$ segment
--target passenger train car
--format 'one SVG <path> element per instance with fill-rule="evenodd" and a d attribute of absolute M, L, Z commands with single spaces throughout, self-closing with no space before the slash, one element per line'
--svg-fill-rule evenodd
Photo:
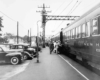
<path fill-rule="evenodd" d="M 71 58 L 76 58 L 84 62 L 89 64 L 89 65 L 97 67 L 99 64 L 100 66 L 100 3 L 97 5 L 82 16 L 69 25 L 64 29 L 63 30 L 63 38 L 64 38 L 63 40 L 67 46 L 68 44 L 70 48 L 70 55 L 74 56 Z M 61 39 L 58 37 L 60 37 L 59 32 L 58 34 L 54 35 L 53 39 L 57 40 Z"/>

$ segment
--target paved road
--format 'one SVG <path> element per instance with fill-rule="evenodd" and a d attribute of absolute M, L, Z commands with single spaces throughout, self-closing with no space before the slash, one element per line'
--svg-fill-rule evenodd
<path fill-rule="evenodd" d="M 0 64 L 0 80 L 7 80 L 7 79 L 20 73 L 23 72 L 30 62 L 31 61 L 26 61 L 23 63 L 18 65 L 4 64 Z"/>
<path fill-rule="evenodd" d="M 7 78 L 5 79 L 8 80 L 100 80 L 100 77 L 94 73 L 93 73 L 87 69 L 83 67 L 77 63 L 66 57 L 62 55 L 58 56 L 60 55 L 52 54 L 50 56 L 49 51 L 49 50 L 50 49 L 47 48 L 43 49 L 42 54 L 41 52 L 39 57 L 40 63 L 36 63 L 36 59 L 31 60 L 30 62 L 24 70 L 17 74 Z M 19 69 L 22 69 L 23 67 L 22 68 L 20 67 Z"/>

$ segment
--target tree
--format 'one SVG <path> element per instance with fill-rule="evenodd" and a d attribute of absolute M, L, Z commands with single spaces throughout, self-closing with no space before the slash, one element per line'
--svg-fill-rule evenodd
<path fill-rule="evenodd" d="M 29 43 L 30 40 L 28 36 L 26 34 L 23 38 L 23 39 L 25 43 Z"/>

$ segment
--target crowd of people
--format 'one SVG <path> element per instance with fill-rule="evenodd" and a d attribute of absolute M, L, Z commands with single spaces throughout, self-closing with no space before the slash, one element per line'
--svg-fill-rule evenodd
<path fill-rule="evenodd" d="M 49 43 L 50 53 L 51 55 L 52 52 L 58 54 L 62 53 L 64 48 L 63 44 L 59 41 L 52 41 Z"/>

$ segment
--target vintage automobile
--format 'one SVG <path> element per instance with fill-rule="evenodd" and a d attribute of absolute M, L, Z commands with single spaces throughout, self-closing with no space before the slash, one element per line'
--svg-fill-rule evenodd
<path fill-rule="evenodd" d="M 31 47 L 32 46 L 24 45 L 24 50 L 23 48 L 24 53 L 25 53 L 29 54 L 27 53 L 31 54 L 32 58 L 36 57 L 37 56 L 36 51 L 36 49 Z M 28 58 L 29 58 L 29 57 L 28 56 Z"/>
<path fill-rule="evenodd" d="M 12 49 L 16 50 L 20 52 L 24 55 L 24 59 L 33 59 L 36 55 L 36 50 L 33 48 L 32 48 L 27 44 L 28 45 L 24 44 L 12 44 L 11 46 L 10 44 L 10 49 Z"/>
<path fill-rule="evenodd" d="M 24 61 L 23 54 L 22 56 L 21 52 L 17 52 L 17 51 L 10 50 L 7 48 L 3 46 L 1 47 L 0 45 L 0 63 L 10 63 L 14 65 L 16 65 L 22 63 Z"/>

